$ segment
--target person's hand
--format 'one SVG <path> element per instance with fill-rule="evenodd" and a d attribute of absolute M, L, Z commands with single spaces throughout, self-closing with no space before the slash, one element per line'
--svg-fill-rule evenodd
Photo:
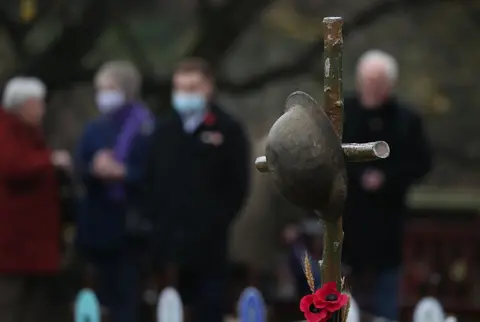
<path fill-rule="evenodd" d="M 114 161 L 112 165 L 111 166 L 110 171 L 108 174 L 109 179 L 114 180 L 120 180 L 124 178 L 126 174 L 126 169 L 124 165 L 118 162 Z"/>
<path fill-rule="evenodd" d="M 385 178 L 384 173 L 376 169 L 369 169 L 363 173 L 361 180 L 362 186 L 366 191 L 376 191 L 382 187 L 384 183 Z"/>
<path fill-rule="evenodd" d="M 300 233 L 298 227 L 295 225 L 289 225 L 284 229 L 283 234 L 283 238 L 285 242 L 289 245 L 295 242 L 299 237 Z"/>
<path fill-rule="evenodd" d="M 52 164 L 56 167 L 69 171 L 72 170 L 72 160 L 71 156 L 69 152 L 64 150 L 57 150 L 52 152 L 51 157 Z"/>
<path fill-rule="evenodd" d="M 93 162 L 93 170 L 95 173 L 99 173 L 99 174 L 104 172 L 109 169 L 111 162 L 112 164 L 113 157 L 113 153 L 111 150 L 103 149 L 104 150 L 100 150 L 94 155 Z"/>
<path fill-rule="evenodd" d="M 99 150 L 94 156 L 92 166 L 92 170 L 95 175 L 102 178 L 106 177 L 108 175 L 112 157 L 112 151 L 110 150 Z"/>
<path fill-rule="evenodd" d="M 109 179 L 113 180 L 115 179 L 119 179 L 123 177 L 125 171 L 123 165 L 116 161 L 113 155 L 113 151 L 104 149 L 106 150 L 101 150 L 96 153 L 93 160 L 93 173 L 99 177 L 105 179 Z"/>

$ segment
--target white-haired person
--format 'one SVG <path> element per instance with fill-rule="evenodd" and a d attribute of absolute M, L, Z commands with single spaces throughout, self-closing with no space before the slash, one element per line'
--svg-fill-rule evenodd
<path fill-rule="evenodd" d="M 49 321 L 49 305 L 47 301 L 50 287 L 49 279 L 58 273 L 60 260 L 60 215 L 59 192 L 55 169 L 58 166 L 67 170 L 71 166 L 70 157 L 66 151 L 52 151 L 46 145 L 40 126 L 44 111 L 45 85 L 36 78 L 16 77 L 7 82 L 3 92 L 2 105 L 0 112 L 0 285 L 0 321 L 8 322 L 27 321 Z"/>
<path fill-rule="evenodd" d="M 344 142 L 366 142 L 384 140 L 390 145 L 391 153 L 387 159 L 362 163 L 349 163 L 347 167 L 349 183 L 344 222 L 345 239 L 344 244 L 344 261 L 351 269 L 352 290 L 360 303 L 365 299 L 364 309 L 373 311 L 374 314 L 393 320 L 399 320 L 399 286 L 401 273 L 403 229 L 406 211 L 406 196 L 410 187 L 424 177 L 431 169 L 431 157 L 421 118 L 409 105 L 400 101 L 394 91 L 399 73 L 398 64 L 394 57 L 380 50 L 373 50 L 365 53 L 359 58 L 356 74 L 357 93 L 351 96 L 347 96 L 344 102 L 345 106 Z M 367 284 L 355 285 L 359 280 L 365 280 L 366 276 L 372 278 Z"/>
<path fill-rule="evenodd" d="M 140 264 L 150 232 L 150 222 L 141 216 L 142 212 L 138 210 L 139 201 L 142 196 L 139 182 L 143 176 L 144 165 L 149 147 L 150 137 L 154 127 L 154 117 L 139 99 L 141 77 L 135 66 L 125 61 L 113 61 L 104 64 L 97 73 L 94 82 L 96 92 L 95 100 L 100 116 L 87 124 L 78 144 L 75 160 L 76 168 L 82 180 L 85 192 L 79 203 L 76 244 L 88 263 L 94 267 L 96 274 L 94 280 L 95 290 L 102 306 L 108 309 L 110 322 L 132 322 L 136 321 L 140 287 Z"/>

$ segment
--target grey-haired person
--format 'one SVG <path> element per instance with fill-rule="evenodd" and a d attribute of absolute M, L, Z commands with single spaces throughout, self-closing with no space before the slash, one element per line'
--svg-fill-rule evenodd
<path fill-rule="evenodd" d="M 78 144 L 75 160 L 75 165 L 84 187 L 85 192 L 79 203 L 76 244 L 88 263 L 93 265 L 95 290 L 102 306 L 109 312 L 109 322 L 131 322 L 136 321 L 138 303 L 140 292 L 140 273 L 143 251 L 148 242 L 149 230 L 148 221 L 140 220 L 138 206 L 141 195 L 139 183 L 142 179 L 145 159 L 149 148 L 150 136 L 154 126 L 154 118 L 148 109 L 140 100 L 141 75 L 132 63 L 124 61 L 114 61 L 105 63 L 98 71 L 94 81 L 96 93 L 95 100 L 100 116 L 87 124 Z"/>
<path fill-rule="evenodd" d="M 357 94 L 345 97 L 345 119 L 343 139 L 347 142 L 356 142 L 360 143 L 383 140 L 389 143 L 391 150 L 390 156 L 385 159 L 362 163 L 351 163 L 347 164 L 348 178 L 348 189 L 344 223 L 345 236 L 343 249 L 344 261 L 351 269 L 350 283 L 355 297 L 362 309 L 372 311 L 375 315 L 394 320 L 399 320 L 399 297 L 402 257 L 403 230 L 407 208 L 406 200 L 407 192 L 429 172 L 432 162 L 429 145 L 423 127 L 423 122 L 419 114 L 396 95 L 394 91 L 399 75 L 398 63 L 394 57 L 380 50 L 370 50 L 363 54 L 358 61 L 356 77 Z M 360 286 L 365 280 L 370 287 Z"/>
<path fill-rule="evenodd" d="M 0 288 L 0 321 L 9 322 L 52 321 L 49 309 L 52 303 L 49 302 L 52 280 L 59 271 L 60 257 L 60 215 L 59 190 L 55 168 L 70 169 L 71 161 L 67 151 L 52 151 L 47 145 L 41 130 L 41 122 L 45 108 L 46 85 L 38 79 L 29 77 L 15 77 L 7 82 L 3 92 L 2 105 L 0 112 Z"/>

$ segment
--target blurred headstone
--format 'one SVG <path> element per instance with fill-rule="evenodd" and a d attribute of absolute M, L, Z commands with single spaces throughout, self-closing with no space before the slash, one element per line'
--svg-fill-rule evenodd
<path fill-rule="evenodd" d="M 346 322 L 360 322 L 360 311 L 358 306 L 356 302 L 353 298 L 354 297 L 350 297 L 350 306 Z"/>
<path fill-rule="evenodd" d="M 247 287 L 240 296 L 238 304 L 238 313 L 240 322 L 265 322 L 267 318 L 266 306 L 262 295 L 260 291 L 253 287 Z"/>
<path fill-rule="evenodd" d="M 171 287 L 166 287 L 160 294 L 158 299 L 157 312 L 157 322 L 183 322 L 184 319 L 183 314 L 183 304 L 180 296 L 178 292 L 175 288 Z"/>
<path fill-rule="evenodd" d="M 101 317 L 100 306 L 97 298 L 94 292 L 90 289 L 82 289 L 78 294 L 75 301 L 74 312 L 74 322 L 101 322 Z"/>
<path fill-rule="evenodd" d="M 414 310 L 413 318 L 413 322 L 445 322 L 445 314 L 442 306 L 438 300 L 432 297 L 426 297 L 418 302 Z"/>

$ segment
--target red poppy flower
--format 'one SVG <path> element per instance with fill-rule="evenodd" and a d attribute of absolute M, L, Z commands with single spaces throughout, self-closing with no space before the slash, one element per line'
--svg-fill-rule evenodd
<path fill-rule="evenodd" d="M 204 124 L 208 126 L 211 126 L 215 124 L 216 123 L 216 119 L 215 115 L 211 112 L 210 112 L 205 116 L 204 120 Z"/>
<path fill-rule="evenodd" d="M 304 313 L 305 319 L 309 322 L 326 322 L 333 314 L 326 310 L 318 307 L 314 304 L 316 295 L 310 294 L 303 297 L 300 302 L 300 310 Z"/>
<path fill-rule="evenodd" d="M 349 298 L 347 294 L 344 294 L 337 291 L 336 284 L 335 282 L 329 282 L 324 284 L 321 288 L 316 291 L 313 298 L 314 304 L 316 307 L 321 308 L 331 313 L 338 311 L 348 303 Z"/>

